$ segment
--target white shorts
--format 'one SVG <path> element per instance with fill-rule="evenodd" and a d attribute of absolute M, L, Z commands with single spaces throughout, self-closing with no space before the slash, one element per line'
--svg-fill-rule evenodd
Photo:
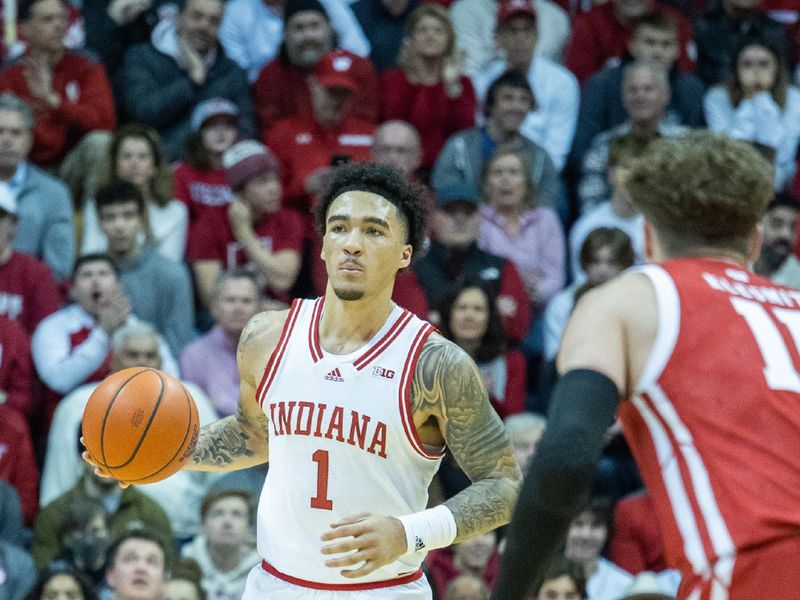
<path fill-rule="evenodd" d="M 249 572 L 242 600 L 371 600 L 375 599 L 388 600 L 432 600 L 432 591 L 424 575 L 415 581 L 394 586 L 370 590 L 346 591 L 317 590 L 296 585 L 279 578 L 265 571 L 261 565 L 257 565 Z"/>

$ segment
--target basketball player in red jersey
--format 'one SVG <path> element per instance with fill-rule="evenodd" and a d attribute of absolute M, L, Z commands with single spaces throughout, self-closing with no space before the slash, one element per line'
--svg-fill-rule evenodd
<path fill-rule="evenodd" d="M 668 561 L 683 574 L 678 600 L 748 600 L 797 598 L 800 581 L 800 292 L 775 286 L 746 267 L 759 255 L 760 239 L 757 223 L 773 195 L 771 168 L 751 146 L 700 131 L 683 138 L 655 141 L 631 170 L 627 183 L 628 194 L 646 217 L 646 250 L 651 264 L 629 272 L 586 295 L 572 315 L 557 359 L 561 377 L 552 397 L 548 427 L 527 474 L 509 533 L 506 553 L 493 597 L 497 600 L 521 600 L 555 554 L 571 520 L 586 499 L 605 431 L 617 413 L 654 503 Z"/>
<path fill-rule="evenodd" d="M 258 547 L 264 561 L 248 575 L 245 600 L 308 598 L 386 598 L 416 600 L 432 597 L 419 566 L 427 551 L 491 530 L 509 521 L 522 478 L 501 421 L 490 407 L 478 370 L 468 355 L 425 323 L 390 301 L 396 272 L 409 266 L 425 237 L 425 208 L 420 195 L 389 167 L 350 164 L 337 169 L 328 192 L 319 202 L 317 216 L 323 238 L 322 253 L 329 279 L 325 297 L 314 300 L 296 300 L 289 311 L 260 313 L 243 330 L 238 349 L 241 390 L 238 412 L 203 429 L 188 468 L 203 470 L 232 470 L 269 462 L 270 468 L 259 505 L 257 524 Z M 474 483 L 441 506 L 426 510 L 427 489 L 446 446 Z"/>

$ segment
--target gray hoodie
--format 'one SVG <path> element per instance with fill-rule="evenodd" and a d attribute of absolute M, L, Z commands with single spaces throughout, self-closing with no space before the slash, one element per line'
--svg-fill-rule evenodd
<path fill-rule="evenodd" d="M 262 560 L 255 547 L 250 546 L 244 553 L 240 562 L 233 570 L 226 572 L 219 571 L 212 561 L 207 548 L 207 541 L 204 535 L 199 535 L 182 549 L 182 556 L 194 559 L 199 565 L 203 573 L 201 584 L 209 600 L 239 600 L 243 595 L 248 574 L 253 567 L 260 564 Z"/>

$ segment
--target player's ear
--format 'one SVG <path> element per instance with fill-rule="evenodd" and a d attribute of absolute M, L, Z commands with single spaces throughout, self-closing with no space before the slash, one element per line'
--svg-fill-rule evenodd
<path fill-rule="evenodd" d="M 403 248 L 401 253 L 400 268 L 405 268 L 409 266 L 411 261 L 413 250 L 411 245 L 405 245 Z"/>

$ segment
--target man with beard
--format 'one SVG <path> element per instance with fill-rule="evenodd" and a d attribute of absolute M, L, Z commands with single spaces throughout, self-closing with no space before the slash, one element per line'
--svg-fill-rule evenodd
<path fill-rule="evenodd" d="M 319 0 L 287 0 L 284 10 L 284 40 L 279 55 L 262 69 L 252 89 L 259 128 L 263 135 L 267 134 L 277 120 L 297 114 L 306 117 L 312 114 L 311 96 L 307 79 L 324 56 L 337 48 L 336 35 L 328 13 Z M 357 84 L 352 101 L 352 116 L 373 123 L 377 122 L 379 97 L 377 76 L 370 60 L 341 47 L 338 51 L 352 60 L 352 75 Z"/>
<path fill-rule="evenodd" d="M 760 255 L 753 267 L 754 272 L 769 278 L 774 282 L 786 286 L 800 289 L 800 262 L 793 252 L 797 238 L 798 214 L 799 207 L 797 198 L 787 193 L 778 193 L 769 206 L 761 221 L 762 233 L 763 238 Z"/>

